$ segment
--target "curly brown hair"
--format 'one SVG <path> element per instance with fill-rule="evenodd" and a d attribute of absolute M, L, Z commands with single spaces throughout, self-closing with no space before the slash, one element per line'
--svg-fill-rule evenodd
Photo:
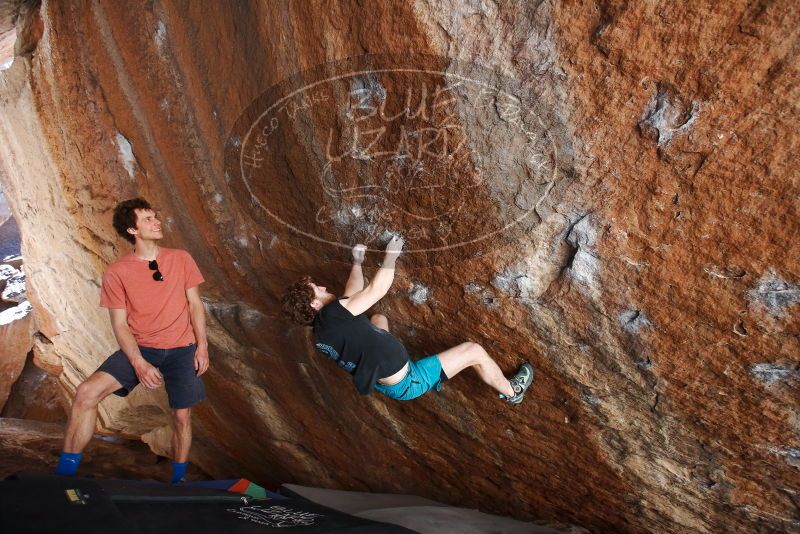
<path fill-rule="evenodd" d="M 113 216 L 113 226 L 119 235 L 131 243 L 135 245 L 135 237 L 126 231 L 130 228 L 137 229 L 137 217 L 136 210 L 153 210 L 148 201 L 142 198 L 133 198 L 119 203 L 115 208 Z"/>
<path fill-rule="evenodd" d="M 307 325 L 311 323 L 318 312 L 310 305 L 314 298 L 314 291 L 311 286 L 312 280 L 310 276 L 304 276 L 286 289 L 281 299 L 282 306 L 282 310 L 285 316 L 295 324 L 303 325 Z"/>

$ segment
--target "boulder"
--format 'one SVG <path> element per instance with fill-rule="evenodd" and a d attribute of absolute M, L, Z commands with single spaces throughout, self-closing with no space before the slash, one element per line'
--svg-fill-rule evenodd
<path fill-rule="evenodd" d="M 23 370 L 27 356 L 33 345 L 33 335 L 35 331 L 35 324 L 31 305 L 25 301 L 18 305 L 0 312 L 0 410 L 2 410 L 11 389 Z"/>
<path fill-rule="evenodd" d="M 55 423 L 8 418 L 0 418 L 0 479 L 18 473 L 53 473 L 63 442 L 64 425 Z M 91 474 L 96 477 L 126 479 L 154 480 L 163 482 L 169 480 L 171 469 L 170 462 L 153 454 L 144 444 L 139 441 L 110 436 L 94 435 L 86 448 L 79 469 L 79 474 Z M 207 475 L 194 466 L 189 466 L 188 479 L 206 479 Z"/>
<path fill-rule="evenodd" d="M 49 374 L 35 365 L 32 352 L 30 352 L 21 373 L 11 388 L 8 398 L 4 407 L 0 412 L 0 417 L 7 418 L 31 420 L 66 424 L 70 403 L 66 393 L 60 385 L 57 377 Z"/>
<path fill-rule="evenodd" d="M 196 407 L 193 459 L 216 477 L 227 474 L 348 490 L 420 494 L 496 514 L 578 524 L 600 532 L 733 532 L 798 530 L 797 497 L 799 307 L 797 99 L 799 13 L 795 2 L 423 2 L 235 2 L 220 10 L 216 3 L 163 1 L 132 9 L 126 2 L 25 2 L 17 19 L 16 60 L 0 77 L 0 183 L 22 232 L 27 290 L 50 361 L 69 395 L 116 347 L 106 311 L 97 306 L 105 267 L 132 249 L 111 227 L 112 210 L 119 200 L 142 195 L 162 210 L 167 246 L 189 250 L 207 279 L 201 288 L 208 315 L 211 367 L 205 378 L 209 400 Z M 408 404 L 355 394 L 348 376 L 309 348 L 310 333 L 285 323 L 278 304 L 284 287 L 305 273 L 340 294 L 348 273 L 349 248 L 362 239 L 369 247 L 365 272 L 373 277 L 386 239 L 399 232 L 407 238 L 392 290 L 375 309 L 416 358 L 468 340 L 482 344 L 508 375 L 526 360 L 537 367 L 536 383 L 520 406 L 506 406 L 469 370 L 447 382 L 442 390 Z M 160 451 L 168 441 L 165 394 L 140 390 L 101 404 L 101 429 L 144 437 Z"/>

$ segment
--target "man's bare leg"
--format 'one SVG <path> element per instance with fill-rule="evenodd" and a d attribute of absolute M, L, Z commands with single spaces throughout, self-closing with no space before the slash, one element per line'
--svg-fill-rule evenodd
<path fill-rule="evenodd" d="M 172 411 L 171 424 L 173 432 L 172 437 L 172 450 L 173 456 L 171 481 L 173 484 L 183 482 L 188 464 L 188 458 L 192 440 L 191 417 L 191 408 L 181 408 Z"/>
<path fill-rule="evenodd" d="M 474 367 L 483 381 L 508 397 L 514 396 L 515 392 L 509 381 L 503 374 L 499 367 L 480 344 L 472 342 L 466 342 L 438 354 L 443 370 L 449 379 L 468 367 Z M 383 314 L 375 314 L 370 319 L 372 324 L 384 330 L 389 331 L 388 319 Z"/>
<path fill-rule="evenodd" d="M 76 474 L 82 457 L 82 451 L 91 438 L 95 430 L 97 415 L 97 407 L 100 401 L 121 387 L 120 383 L 112 376 L 104 372 L 96 372 L 77 387 L 66 429 L 63 448 L 59 456 L 55 471 L 55 475 L 66 476 L 72 476 Z"/>
<path fill-rule="evenodd" d="M 91 438 L 95 430 L 97 415 L 97 409 L 99 402 L 110 394 L 122 387 L 120 383 L 110 374 L 103 372 L 95 372 L 86 380 L 78 386 L 69 417 L 65 437 L 63 451 L 69 453 L 81 453 Z"/>
<path fill-rule="evenodd" d="M 509 381 L 503 374 L 499 367 L 480 344 L 472 342 L 466 342 L 438 354 L 444 372 L 449 379 L 468 367 L 474 367 L 482 380 L 499 392 L 509 397 L 514 396 L 515 392 Z"/>
<path fill-rule="evenodd" d="M 171 419 L 173 432 L 172 439 L 172 444 L 173 458 L 175 462 L 182 463 L 187 463 L 192 439 L 191 416 L 191 408 L 173 410 Z"/>

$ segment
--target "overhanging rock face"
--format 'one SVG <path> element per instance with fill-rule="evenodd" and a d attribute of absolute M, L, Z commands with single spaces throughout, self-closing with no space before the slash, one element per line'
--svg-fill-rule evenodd
<path fill-rule="evenodd" d="M 210 473 L 348 489 L 411 493 L 526 519 L 556 519 L 606 531 L 712 532 L 746 530 L 797 530 L 798 520 L 800 298 L 797 199 L 800 16 L 794 3 L 702 5 L 531 3 L 335 2 L 161 3 L 137 10 L 122 2 L 44 2 L 17 20 L 18 57 L 0 77 L 0 180 L 22 231 L 28 290 L 47 355 L 72 390 L 116 347 L 106 315 L 97 305 L 102 270 L 130 247 L 111 230 L 111 209 L 122 198 L 143 195 L 162 210 L 169 243 L 192 252 L 203 272 L 213 358 L 206 382 L 210 399 L 197 409 L 193 460 Z M 408 245 L 393 290 L 378 307 L 414 355 L 430 354 L 467 339 L 482 343 L 508 372 L 526 358 L 537 366 L 537 383 L 522 406 L 507 408 L 470 372 L 409 405 L 356 395 L 345 376 L 306 348 L 307 332 L 289 329 L 277 313 L 281 288 L 306 272 L 333 289 L 344 286 L 348 247 L 360 239 L 374 250 L 393 232 L 405 234 Z M 140 436 L 162 453 L 169 443 L 163 394 L 138 391 L 126 400 L 108 399 L 100 416 L 105 428 Z"/>

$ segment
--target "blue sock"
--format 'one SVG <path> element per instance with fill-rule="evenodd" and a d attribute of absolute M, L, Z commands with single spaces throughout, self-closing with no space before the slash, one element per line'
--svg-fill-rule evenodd
<path fill-rule="evenodd" d="M 189 462 L 179 463 L 175 461 L 172 461 L 172 476 L 171 483 L 175 484 L 179 482 L 184 478 Z"/>
<path fill-rule="evenodd" d="M 75 475 L 82 457 L 82 453 L 69 453 L 61 451 L 56 469 L 54 474 L 61 476 L 71 476 Z"/>

